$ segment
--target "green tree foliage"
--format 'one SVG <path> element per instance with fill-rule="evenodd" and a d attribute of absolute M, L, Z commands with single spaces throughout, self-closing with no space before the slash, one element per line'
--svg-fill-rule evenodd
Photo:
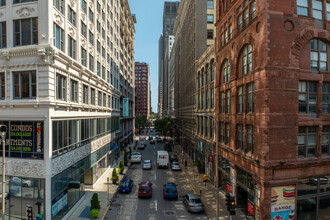
<path fill-rule="evenodd" d="M 96 209 L 100 209 L 100 202 L 98 198 L 98 194 L 96 193 L 94 193 L 90 202 L 91 202 L 91 210 Z"/>
<path fill-rule="evenodd" d="M 111 180 L 118 180 L 118 174 L 116 168 L 114 168 L 112 174 Z"/>
<path fill-rule="evenodd" d="M 91 209 L 90 213 L 90 217 L 91 219 L 95 219 L 98 218 L 99 214 L 99 209 Z"/>
<path fill-rule="evenodd" d="M 119 166 L 119 167 L 123 172 L 124 168 L 124 164 L 123 160 L 121 160 Z"/>
<path fill-rule="evenodd" d="M 171 135 L 172 124 L 173 124 L 172 120 L 169 118 L 162 118 L 164 119 L 159 119 L 154 121 L 155 127 L 155 129 L 159 131 L 162 135 L 166 136 Z"/>
<path fill-rule="evenodd" d="M 127 163 L 128 162 L 128 158 L 127 153 L 125 150 L 124 157 L 124 163 Z"/>
<path fill-rule="evenodd" d="M 155 117 L 154 113 L 153 115 L 152 113 L 150 116 L 150 119 L 154 119 Z"/>
<path fill-rule="evenodd" d="M 144 129 L 145 128 L 147 124 L 147 120 L 146 116 L 139 116 L 139 115 L 135 117 L 135 127 L 140 130 L 140 129 Z"/>

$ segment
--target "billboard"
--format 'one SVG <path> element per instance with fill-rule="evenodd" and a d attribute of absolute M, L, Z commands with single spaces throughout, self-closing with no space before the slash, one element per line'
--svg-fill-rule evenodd
<path fill-rule="evenodd" d="M 129 98 L 123 98 L 123 117 L 128 117 L 129 115 Z"/>
<path fill-rule="evenodd" d="M 295 218 L 296 189 L 295 185 L 290 185 L 288 186 L 274 187 L 272 188 L 271 197 L 271 220 L 294 220 Z"/>

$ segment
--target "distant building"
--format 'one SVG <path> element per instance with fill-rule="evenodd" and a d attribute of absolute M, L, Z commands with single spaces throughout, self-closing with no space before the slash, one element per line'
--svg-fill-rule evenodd
<path fill-rule="evenodd" d="M 150 86 L 149 79 L 150 75 L 149 70 L 149 65 L 146 63 L 135 62 L 135 75 L 136 95 L 136 111 L 135 109 L 136 116 L 146 116 L 148 119 L 150 115 Z"/>

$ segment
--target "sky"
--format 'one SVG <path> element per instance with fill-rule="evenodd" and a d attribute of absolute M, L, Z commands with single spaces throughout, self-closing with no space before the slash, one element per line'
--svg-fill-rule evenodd
<path fill-rule="evenodd" d="M 162 33 L 162 26 L 163 8 L 165 0 L 128 0 L 131 9 L 131 13 L 136 15 L 137 22 L 135 25 L 135 61 L 140 62 L 145 62 L 149 64 L 150 73 L 151 93 L 151 103 L 153 112 L 157 112 L 158 110 L 157 106 L 158 102 L 158 43 L 160 36 Z M 172 0 L 166 0 L 169 1 L 174 1 Z"/>

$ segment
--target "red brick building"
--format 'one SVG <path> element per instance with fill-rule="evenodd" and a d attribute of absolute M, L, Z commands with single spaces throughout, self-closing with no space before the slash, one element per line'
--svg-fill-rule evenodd
<path fill-rule="evenodd" d="M 136 95 L 136 107 L 135 114 L 141 116 L 145 116 L 149 119 L 150 113 L 150 95 L 149 74 L 149 65 L 146 63 L 135 62 L 135 75 Z"/>
<path fill-rule="evenodd" d="M 245 0 L 218 0 L 216 51 L 217 60 L 216 89 L 216 117 L 219 122 L 220 158 L 220 182 L 223 189 L 229 191 L 235 196 L 238 207 L 248 215 L 253 215 L 255 219 L 276 219 L 277 215 L 284 219 L 330 219 L 330 76 L 329 67 L 330 33 L 330 0 L 287 0 L 267 1 Z"/>

